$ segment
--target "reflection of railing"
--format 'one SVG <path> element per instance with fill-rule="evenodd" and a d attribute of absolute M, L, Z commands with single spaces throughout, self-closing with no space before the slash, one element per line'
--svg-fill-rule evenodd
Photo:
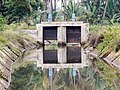
<path fill-rule="evenodd" d="M 109 65 L 113 67 L 115 67 L 119 69 L 120 69 L 120 62 L 117 62 L 117 60 L 119 57 L 114 54 L 116 53 L 112 54 L 112 52 L 107 55 L 106 53 L 103 55 L 99 55 L 101 54 L 97 51 L 99 50 L 93 49 L 92 51 L 88 49 L 86 49 L 85 52 L 89 57 L 89 58 L 93 58 L 91 59 L 96 58 L 98 58 L 96 59 L 102 60 Z M 105 56 L 105 54 L 106 54 L 106 55 Z M 112 56 L 112 57 L 111 58 L 111 56 Z M 116 59 L 116 57 L 117 57 L 117 58 Z"/>

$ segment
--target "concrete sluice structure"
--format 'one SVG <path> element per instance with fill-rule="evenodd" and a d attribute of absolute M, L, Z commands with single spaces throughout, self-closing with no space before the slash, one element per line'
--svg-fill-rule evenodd
<path fill-rule="evenodd" d="M 37 65 L 38 67 L 47 68 L 82 68 L 86 66 L 88 66 L 87 56 L 86 55 L 81 47 L 81 43 L 83 43 L 87 42 L 88 38 L 89 29 L 89 25 L 88 23 L 78 22 L 42 22 L 41 24 L 37 24 L 38 38 L 37 42 L 38 40 L 41 44 L 45 45 L 48 44 L 52 45 L 53 44 L 60 46 L 57 50 L 45 50 L 44 47 L 39 49 L 38 51 L 38 55 L 39 59 L 37 61 Z M 70 47 L 73 45 L 79 45 L 79 47 Z M 62 47 L 62 45 L 66 45 L 69 46 L 69 47 Z M 48 43 L 45 42 L 49 41 L 48 42 Z M 79 57 L 79 58 L 76 57 L 80 56 Z"/>
<path fill-rule="evenodd" d="M 36 41 L 38 41 L 43 44 L 44 44 L 44 40 L 57 40 L 57 43 L 79 43 L 86 42 L 88 38 L 89 29 L 89 25 L 88 23 L 78 22 L 44 22 L 40 24 L 35 25 L 37 26 L 38 36 L 38 40 Z"/>
<path fill-rule="evenodd" d="M 89 24 L 88 23 L 78 22 L 42 22 L 41 24 L 37 24 L 36 26 L 37 30 L 23 30 L 21 31 L 31 36 L 43 46 L 37 50 L 37 67 L 48 68 L 82 68 L 86 66 L 88 66 L 88 61 L 87 56 L 84 51 L 84 50 L 81 46 L 82 43 L 86 43 L 88 39 L 89 28 Z M 55 50 L 47 50 L 44 48 L 48 45 L 58 45 L 59 48 Z M 73 54 L 79 54 L 79 60 L 74 61 L 70 60 L 70 58 L 72 55 Z M 64 47 L 67 46 L 75 46 L 73 45 L 77 45 L 80 47 Z M 76 57 L 77 56 L 74 56 L 74 60 Z M 35 57 L 36 56 L 32 57 L 35 58 Z M 47 58 L 48 57 L 50 58 Z M 34 59 L 33 60 L 34 62 Z M 52 59 L 54 60 L 51 60 Z"/>
<path fill-rule="evenodd" d="M 33 51 L 31 51 L 31 53 L 29 55 L 25 56 L 24 60 L 22 61 L 27 61 L 25 60 L 32 61 L 37 61 L 37 67 L 48 68 L 59 68 L 57 69 L 64 68 L 82 68 L 89 65 L 87 57 L 83 50 L 84 49 L 82 49 L 78 46 L 72 46 L 58 47 L 57 49 L 53 49 L 49 50 L 50 49 L 46 48 L 45 47 L 49 47 L 50 46 L 45 46 Z"/>

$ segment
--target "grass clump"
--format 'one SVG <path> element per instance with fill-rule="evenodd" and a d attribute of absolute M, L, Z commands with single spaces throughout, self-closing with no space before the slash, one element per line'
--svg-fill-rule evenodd
<path fill-rule="evenodd" d="M 4 36 L 0 34 L 0 47 L 5 46 L 3 45 L 7 44 L 7 38 Z"/>

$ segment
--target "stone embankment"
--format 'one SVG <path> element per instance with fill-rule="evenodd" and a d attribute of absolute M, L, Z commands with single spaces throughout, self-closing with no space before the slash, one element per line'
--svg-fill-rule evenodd
<path fill-rule="evenodd" d="M 8 45 L 6 45 L 0 49 L 0 90 L 5 90 L 9 87 L 11 80 L 11 75 L 12 65 L 15 61 L 19 59 L 23 56 L 24 52 L 32 50 L 39 47 L 39 45 L 34 39 L 22 38 L 21 41 L 19 37 L 19 40 L 14 41 L 14 40 L 9 41 Z"/>

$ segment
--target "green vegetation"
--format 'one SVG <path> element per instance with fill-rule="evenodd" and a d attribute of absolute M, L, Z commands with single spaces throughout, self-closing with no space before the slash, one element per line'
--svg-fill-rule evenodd
<path fill-rule="evenodd" d="M 43 77 L 41 69 L 37 69 L 35 65 L 31 64 L 29 64 L 26 66 L 15 69 L 13 74 L 12 75 L 12 80 L 10 88 L 7 90 L 36 90 L 37 86 L 42 83 L 42 78 L 43 80 L 42 76 Z"/>
<path fill-rule="evenodd" d="M 38 10 L 38 9 L 42 8 L 41 1 L 39 0 L 24 0 L 20 1 L 22 0 L 16 0 L 18 1 L 14 0 L 15 1 L 8 0 L 4 0 L 4 1 L 1 6 L 1 10 L 0 10 L 3 15 L 4 15 L 7 20 L 8 25 L 9 24 L 17 22 L 20 23 L 18 22 L 23 22 L 23 21 L 27 23 L 29 26 L 30 20 L 36 19 L 38 12 L 37 14 Z"/>
<path fill-rule="evenodd" d="M 4 17 L 1 15 L 0 16 L 0 31 L 3 31 L 4 30 L 4 26 L 6 22 L 5 21 Z"/>
<path fill-rule="evenodd" d="M 49 12 L 50 8 L 51 8 L 54 22 L 55 21 L 60 21 L 60 19 L 63 19 L 68 21 L 71 20 L 72 15 L 73 11 L 76 15 L 76 20 L 79 21 L 89 22 L 91 24 L 108 24 L 119 23 L 120 21 L 120 5 L 119 7 L 120 1 L 118 0 L 82 0 L 82 2 L 79 2 L 79 0 L 77 0 L 77 3 L 72 2 L 75 0 L 68 0 L 68 6 L 67 4 L 67 0 L 62 0 L 61 7 L 62 5 L 63 9 L 57 10 L 57 5 L 56 7 L 57 0 L 22 0 L 13 0 L 15 1 L 7 0 L 1 0 L 5 2 L 1 2 L 0 7 L 0 12 L 6 20 L 8 24 L 15 23 L 25 23 L 29 26 L 32 25 L 36 25 L 34 24 L 39 23 L 42 21 L 47 21 L 47 16 Z M 49 2 L 51 6 L 47 6 L 48 4 Z M 54 1 L 54 5 L 53 3 Z"/>
<path fill-rule="evenodd" d="M 96 63 L 96 67 L 97 65 L 101 73 L 100 75 L 102 75 L 100 76 L 104 78 L 102 79 L 106 81 L 106 83 L 105 83 L 108 89 L 113 90 L 119 90 L 120 86 L 120 82 L 119 84 L 120 80 L 120 70 L 119 70 L 115 68 L 110 66 L 104 62 L 100 60 L 97 60 Z"/>
<path fill-rule="evenodd" d="M 104 38 L 100 39 L 102 40 L 102 43 L 99 44 L 97 48 L 101 53 L 103 53 L 109 49 L 112 48 L 113 51 L 118 51 L 119 50 L 120 38 L 120 33 L 119 35 L 120 31 L 120 25 L 119 24 L 115 24 L 113 25 L 99 26 L 95 25 L 97 26 L 91 26 L 91 28 L 90 28 L 92 33 L 92 37 L 96 34 L 97 34 L 99 38 L 100 35 L 103 35 Z"/>
<path fill-rule="evenodd" d="M 114 53 L 113 56 L 116 56 L 115 58 L 119 57 L 120 54 L 118 53 L 120 48 L 119 49 L 120 41 L 120 25 L 116 24 L 118 25 L 114 24 L 116 25 L 99 26 L 91 26 L 91 34 L 90 34 L 92 38 L 93 39 L 90 39 L 93 44 L 93 47 L 94 45 L 96 49 L 97 48 L 104 57 L 109 54 L 112 53 Z M 92 61 L 92 62 L 94 66 L 94 68 L 97 68 L 98 72 L 103 79 L 104 81 L 105 79 L 106 84 L 105 82 L 106 87 L 110 90 L 119 90 L 120 86 L 120 78 L 119 80 L 120 76 L 120 70 L 114 67 L 113 67 L 109 64 L 103 61 L 103 60 L 96 59 Z M 101 89 L 99 90 L 103 90 L 105 89 Z M 102 38 L 99 37 L 103 36 L 102 37 Z M 116 54 L 117 52 L 117 55 Z"/>

